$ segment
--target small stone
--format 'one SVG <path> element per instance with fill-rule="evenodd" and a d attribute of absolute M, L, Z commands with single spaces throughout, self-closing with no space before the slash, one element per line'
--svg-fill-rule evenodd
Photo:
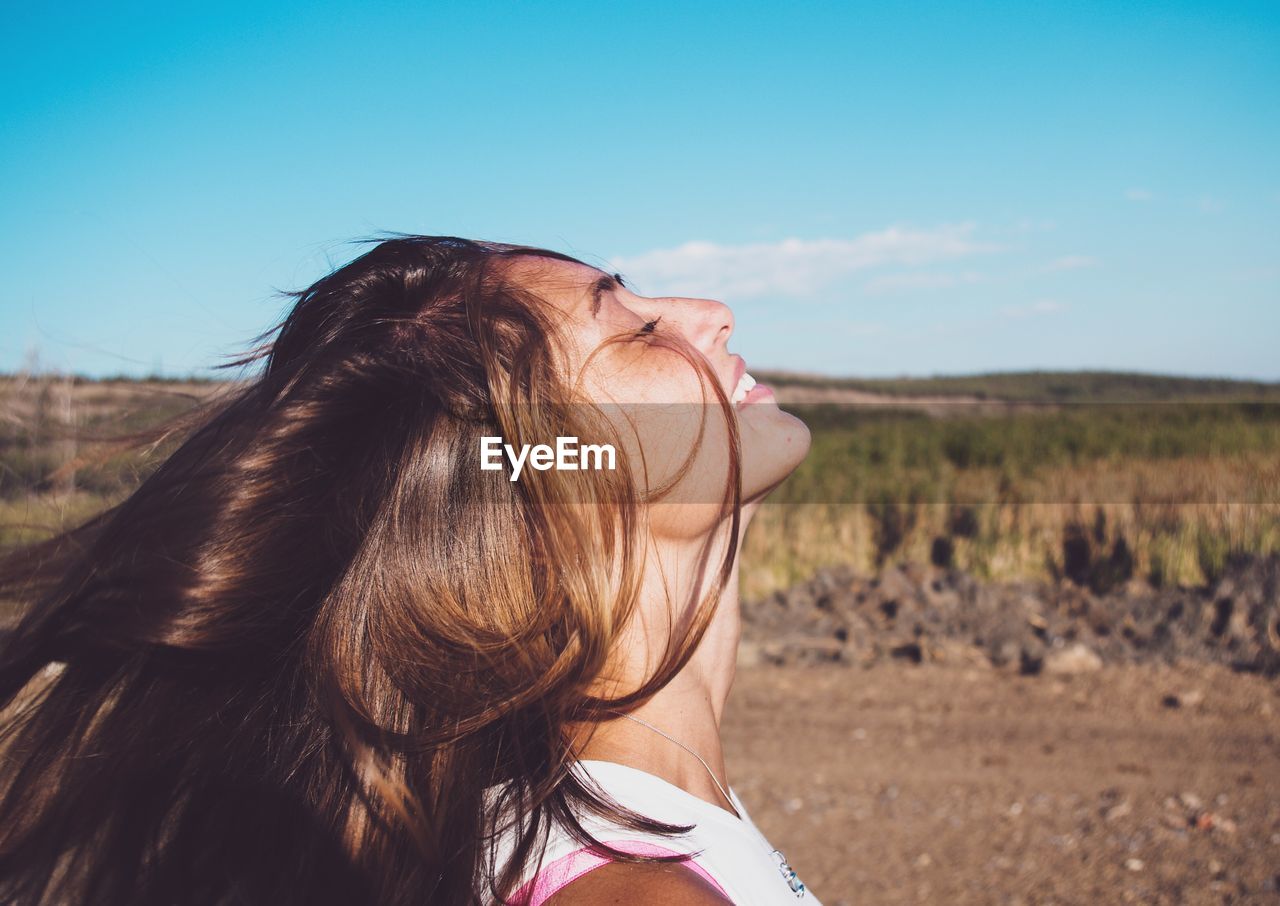
<path fill-rule="evenodd" d="M 1210 859 L 1208 866 L 1209 871 L 1214 878 L 1221 878 L 1225 873 L 1225 867 L 1218 859 Z"/>
<path fill-rule="evenodd" d="M 920 854 L 915 861 L 915 866 L 918 868 L 926 868 L 933 864 L 932 857 L 926 852 Z"/>
<path fill-rule="evenodd" d="M 1068 675 L 1097 671 L 1104 665 L 1100 656 L 1082 643 L 1077 642 L 1061 650 L 1054 650 L 1047 655 L 1044 662 L 1044 669 L 1047 674 Z"/>
<path fill-rule="evenodd" d="M 1162 699 L 1162 704 L 1171 708 L 1192 708 L 1202 703 L 1204 699 L 1203 692 L 1198 689 L 1193 689 L 1175 693 L 1166 694 Z"/>
<path fill-rule="evenodd" d="M 1019 801 L 1014 801 L 1009 807 L 1008 814 L 1015 817 L 1021 814 L 1023 810 L 1023 804 Z"/>
<path fill-rule="evenodd" d="M 1195 810 L 1200 810 L 1203 806 L 1203 801 L 1194 792 L 1184 791 L 1179 795 L 1179 799 L 1185 808 Z"/>
<path fill-rule="evenodd" d="M 867 737 L 867 731 L 861 727 L 857 727 L 852 732 L 852 737 L 856 740 L 865 740 Z"/>
<path fill-rule="evenodd" d="M 1132 807 L 1128 800 L 1123 800 L 1107 810 L 1105 814 L 1105 820 L 1112 821 L 1129 815 L 1132 811 Z"/>
<path fill-rule="evenodd" d="M 1142 871 L 1146 865 L 1141 859 L 1135 858 L 1130 858 L 1125 861 L 1124 865 L 1129 871 L 1136 872 Z"/>
<path fill-rule="evenodd" d="M 783 810 L 789 814 L 794 814 L 800 811 L 804 806 L 804 800 L 798 797 L 794 797 L 785 801 L 783 805 Z"/>

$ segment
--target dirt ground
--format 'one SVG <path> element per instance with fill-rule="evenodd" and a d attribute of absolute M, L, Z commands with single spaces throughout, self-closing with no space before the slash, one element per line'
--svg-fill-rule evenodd
<path fill-rule="evenodd" d="M 919 665 L 890 661 L 863 668 L 754 666 L 739 669 L 724 725 L 730 779 L 759 826 L 826 906 L 905 903 L 1062 904 L 1159 903 L 1280 903 L 1280 682 L 1212 663 L 1119 664 L 1071 675 L 1023 675 L 986 667 Z"/>

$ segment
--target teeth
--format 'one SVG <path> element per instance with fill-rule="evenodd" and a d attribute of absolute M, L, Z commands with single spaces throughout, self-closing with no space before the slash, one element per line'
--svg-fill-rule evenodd
<path fill-rule="evenodd" d="M 748 373 L 744 372 L 737 385 L 731 397 L 731 403 L 736 404 L 742 401 L 750 390 L 756 385 L 756 380 Z"/>

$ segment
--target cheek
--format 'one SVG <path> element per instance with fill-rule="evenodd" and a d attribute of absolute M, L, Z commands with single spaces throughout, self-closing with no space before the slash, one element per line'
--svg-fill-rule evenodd
<path fill-rule="evenodd" d="M 656 492 L 675 482 L 670 499 L 674 502 L 694 503 L 713 502 L 723 497 L 730 455 L 730 435 L 719 407 L 690 403 L 641 403 L 605 407 L 605 412 L 623 439 L 639 487 L 648 493 Z"/>
<path fill-rule="evenodd" d="M 703 402 L 714 403 L 714 389 L 708 385 L 695 366 L 678 352 L 665 347 L 638 342 L 629 344 L 619 354 L 615 377 L 619 393 L 627 395 L 624 401 L 647 405 L 697 405 Z"/>
<path fill-rule="evenodd" d="M 657 468 L 650 470 L 649 487 L 659 486 L 664 490 L 660 500 L 650 507 L 649 526 L 656 537 L 672 539 L 696 539 L 704 536 L 729 515 L 733 492 L 730 485 L 732 458 L 731 433 L 719 406 L 686 404 L 669 408 L 678 414 L 650 426 L 646 450 L 652 463 L 656 458 Z M 749 492 L 744 454 L 738 465 L 743 474 L 743 500 Z"/>
<path fill-rule="evenodd" d="M 589 383 L 583 387 L 609 421 L 631 467 L 631 476 L 640 494 L 647 496 L 664 491 L 661 500 L 651 506 L 649 524 L 655 535 L 669 537 L 693 537 L 704 533 L 721 518 L 730 466 L 730 434 L 713 389 L 688 360 L 677 351 L 654 346 L 638 349 L 642 344 L 622 344 L 615 355 L 608 349 L 598 357 L 599 363 L 588 370 Z"/>

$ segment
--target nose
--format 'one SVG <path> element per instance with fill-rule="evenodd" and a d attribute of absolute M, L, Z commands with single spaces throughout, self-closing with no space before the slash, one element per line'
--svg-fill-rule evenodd
<path fill-rule="evenodd" d="M 656 314 L 661 314 L 664 321 L 672 319 L 690 344 L 704 353 L 708 353 L 717 347 L 726 347 L 736 325 L 730 306 L 715 300 L 691 298 L 669 298 L 660 302 L 655 308 Z"/>
<path fill-rule="evenodd" d="M 717 346 L 726 346 L 735 326 L 735 320 L 731 308 L 723 302 L 712 300 L 698 300 L 701 316 L 700 320 L 701 330 L 705 333 L 708 349 Z"/>

